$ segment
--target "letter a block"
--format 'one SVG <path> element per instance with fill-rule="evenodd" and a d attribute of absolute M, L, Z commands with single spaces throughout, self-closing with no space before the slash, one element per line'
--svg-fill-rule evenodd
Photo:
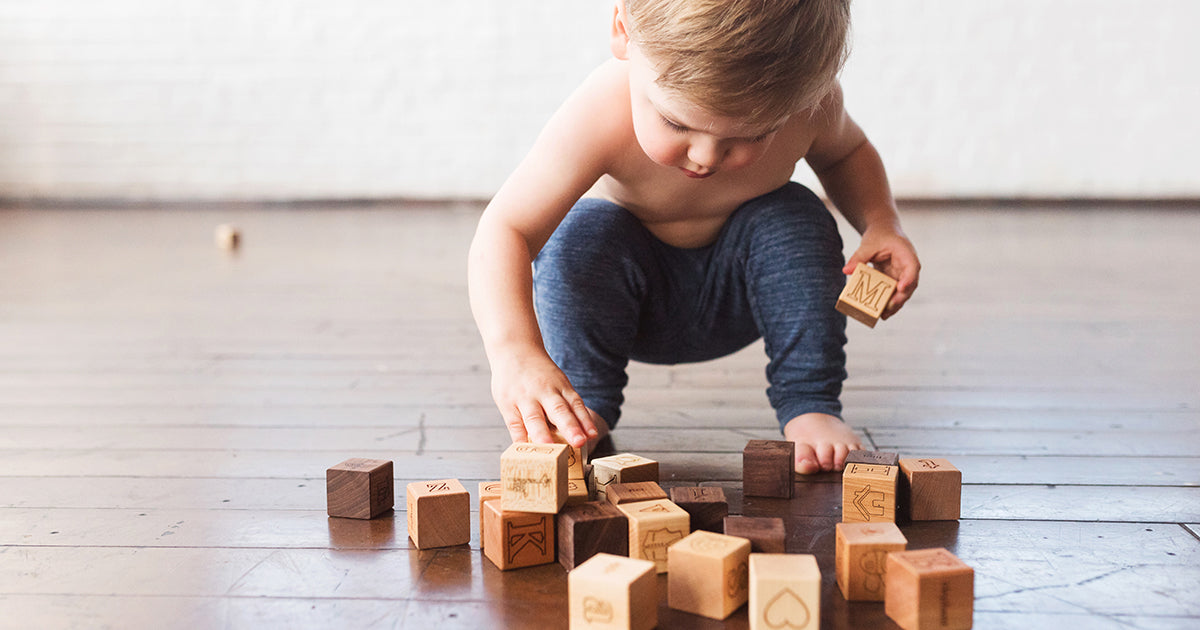
<path fill-rule="evenodd" d="M 815 556 L 804 554 L 764 554 L 752 553 L 749 558 L 749 594 L 748 617 L 750 630 L 818 630 L 820 626 L 820 609 L 821 577 Z"/>
<path fill-rule="evenodd" d="M 894 523 L 837 523 L 836 528 L 836 580 L 844 598 L 849 601 L 884 601 L 885 591 L 886 561 L 888 552 L 904 551 L 908 541 Z"/>
<path fill-rule="evenodd" d="M 658 462 L 633 454 L 625 453 L 592 460 L 593 471 L 597 500 L 607 500 L 607 487 L 614 483 L 625 483 L 645 481 L 659 482 L 659 469 Z"/>
<path fill-rule="evenodd" d="M 470 495 L 457 479 L 442 480 L 415 482 L 408 484 L 406 489 L 408 534 L 418 549 L 444 547 L 470 543 Z"/>
<path fill-rule="evenodd" d="M 885 604 L 885 614 L 906 630 L 967 630 L 973 626 L 974 570 L 944 548 L 889 553 L 887 562 Z"/>
<path fill-rule="evenodd" d="M 393 508 L 394 500 L 393 461 L 351 458 L 327 470 L 327 508 L 329 516 L 363 519 L 373 518 Z"/>
<path fill-rule="evenodd" d="M 792 498 L 795 444 L 791 441 L 771 440 L 749 440 L 743 451 L 743 490 L 744 496 Z"/>
<path fill-rule="evenodd" d="M 649 630 L 657 625 L 657 607 L 659 599 L 655 566 L 650 562 L 600 552 L 568 573 L 569 628 L 578 630 L 591 629 Z"/>
<path fill-rule="evenodd" d="M 501 500 L 488 500 L 484 505 L 481 515 L 484 531 L 484 555 L 502 570 L 553 563 L 555 559 L 555 542 L 554 515 L 501 510 Z"/>
<path fill-rule="evenodd" d="M 559 562 L 568 572 L 597 553 L 606 553 L 622 556 L 629 556 L 629 532 L 628 517 L 614 506 L 606 502 L 588 502 L 576 505 L 568 505 L 556 517 Z"/>
<path fill-rule="evenodd" d="M 883 273 L 865 264 L 859 263 L 847 282 L 836 304 L 836 310 L 872 328 L 876 325 L 896 288 L 896 281 Z"/>
<path fill-rule="evenodd" d="M 659 573 L 667 572 L 668 568 L 668 547 L 689 534 L 689 514 L 668 500 L 660 500 L 629 503 L 617 506 L 629 519 L 629 557 L 653 561 Z"/>
<path fill-rule="evenodd" d="M 842 500 L 843 522 L 894 522 L 898 483 L 898 467 L 857 463 L 846 466 L 843 473 L 843 496 Z"/>
<path fill-rule="evenodd" d="M 900 459 L 900 468 L 903 475 L 901 482 L 901 502 L 911 521 L 939 520 L 957 520 L 960 516 L 962 475 L 947 459 Z"/>
<path fill-rule="evenodd" d="M 505 510 L 551 514 L 557 513 L 567 501 L 569 494 L 567 468 L 568 446 L 564 444 L 546 444 L 514 443 L 501 456 L 502 499 Z"/>
<path fill-rule="evenodd" d="M 671 546 L 668 550 L 669 578 L 668 585 L 668 605 L 672 608 L 722 621 L 748 600 L 748 562 L 751 544 L 746 539 L 703 531 L 696 531 Z"/>

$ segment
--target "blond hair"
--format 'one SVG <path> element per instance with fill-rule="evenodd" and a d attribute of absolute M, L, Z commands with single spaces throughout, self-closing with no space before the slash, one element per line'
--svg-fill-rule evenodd
<path fill-rule="evenodd" d="M 630 38 L 660 74 L 656 83 L 664 90 L 719 115 L 743 117 L 758 121 L 776 121 L 816 105 L 832 88 L 848 53 L 849 0 L 625 0 Z"/>

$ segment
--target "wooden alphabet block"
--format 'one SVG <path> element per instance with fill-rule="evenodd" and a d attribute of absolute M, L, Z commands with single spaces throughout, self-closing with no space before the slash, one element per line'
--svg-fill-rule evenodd
<path fill-rule="evenodd" d="M 689 514 L 668 500 L 658 500 L 629 503 L 615 506 L 626 515 L 629 521 L 629 557 L 649 560 L 655 562 L 658 573 L 668 571 L 668 547 L 689 534 Z"/>
<path fill-rule="evenodd" d="M 714 486 L 683 486 L 671 488 L 671 501 L 690 514 L 690 527 L 692 531 L 703 530 L 718 533 L 723 533 L 723 522 L 728 514 L 728 503 L 722 488 Z"/>
<path fill-rule="evenodd" d="M 568 499 L 567 452 L 568 446 L 564 444 L 513 443 L 501 456 L 502 501 L 506 510 L 554 514 L 562 508 Z"/>
<path fill-rule="evenodd" d="M 905 551 L 907 540 L 895 523 L 836 523 L 836 544 L 835 551 L 837 583 L 845 599 L 849 601 L 884 601 L 888 552 Z"/>
<path fill-rule="evenodd" d="M 842 502 L 843 522 L 894 522 L 898 485 L 898 467 L 872 464 L 850 464 L 843 470 L 843 495 Z"/>
<path fill-rule="evenodd" d="M 786 534 L 784 520 L 777 517 L 762 517 L 728 516 L 723 521 L 724 534 L 745 538 L 751 542 L 751 553 L 785 553 Z"/>
<path fill-rule="evenodd" d="M 960 471 L 947 460 L 938 458 L 902 459 L 899 464 L 902 475 L 900 480 L 901 490 L 900 502 L 909 518 L 914 521 L 939 520 L 956 520 L 960 517 L 962 476 Z"/>
<path fill-rule="evenodd" d="M 588 452 L 586 442 L 583 447 L 577 448 L 569 444 L 564 436 L 560 434 L 557 430 L 552 430 L 551 435 L 554 442 L 567 445 L 568 451 L 568 458 L 567 462 L 569 479 L 585 479 L 585 470 L 584 468 L 587 463 Z"/>
<path fill-rule="evenodd" d="M 792 498 L 795 445 L 792 441 L 770 440 L 750 440 L 743 451 L 743 492 L 745 496 Z"/>
<path fill-rule="evenodd" d="M 623 557 L 600 552 L 568 573 L 569 629 L 593 629 L 648 630 L 657 626 L 658 587 L 654 564 L 648 561 Z"/>
<path fill-rule="evenodd" d="M 625 483 L 643 481 L 659 482 L 659 471 L 658 462 L 633 454 L 625 453 L 591 460 L 595 482 L 597 500 L 606 500 L 606 488 L 613 483 Z"/>
<path fill-rule="evenodd" d="M 872 328 L 876 325 L 896 289 L 896 281 L 885 274 L 865 264 L 859 263 L 847 282 L 836 303 L 836 310 Z"/>
<path fill-rule="evenodd" d="M 484 538 L 483 521 L 483 505 L 487 501 L 501 498 L 502 490 L 502 482 L 498 481 L 491 481 L 487 482 L 479 482 L 478 491 L 479 536 L 479 542 L 481 550 L 485 542 Z"/>
<path fill-rule="evenodd" d="M 502 510 L 499 498 L 485 502 L 481 518 L 484 530 L 484 554 L 496 566 L 502 570 L 553 563 L 555 559 L 555 515 Z"/>
<path fill-rule="evenodd" d="M 586 483 L 585 479 L 577 479 L 569 478 L 567 482 L 568 492 L 568 497 L 565 505 L 573 505 L 583 503 L 591 500 Z"/>
<path fill-rule="evenodd" d="M 746 539 L 697 530 L 668 548 L 669 577 L 668 584 L 668 605 L 672 608 L 722 621 L 748 600 L 748 562 L 751 544 Z"/>
<path fill-rule="evenodd" d="M 668 498 L 667 494 L 656 481 L 642 481 L 640 482 L 616 483 L 609 484 L 606 489 L 606 500 L 615 505 L 640 501 L 664 499 Z"/>
<path fill-rule="evenodd" d="M 748 617 L 750 630 L 818 630 L 820 626 L 821 575 L 814 555 L 802 554 L 766 554 L 752 553 L 749 558 L 749 580 Z"/>
<path fill-rule="evenodd" d="M 352 458 L 327 469 L 327 510 L 329 516 L 364 519 L 373 518 L 393 508 L 394 500 L 393 461 L 383 460 Z"/>
<path fill-rule="evenodd" d="M 470 495 L 457 479 L 414 482 L 406 487 L 408 534 L 417 548 L 424 549 L 467 544 L 470 540 Z"/>
<path fill-rule="evenodd" d="M 879 451 L 859 450 L 851 450 L 848 454 L 844 464 L 848 466 L 855 463 L 880 465 L 887 466 L 897 466 L 899 461 L 899 455 L 896 453 Z"/>
<path fill-rule="evenodd" d="M 886 577 L 885 614 L 906 630 L 967 630 L 973 625 L 974 570 L 944 548 L 937 548 L 888 553 Z"/>
<path fill-rule="evenodd" d="M 622 556 L 629 556 L 629 522 L 625 514 L 608 502 L 588 502 L 576 505 L 568 505 L 556 517 L 558 561 L 568 572 L 597 553 L 605 553 Z"/>

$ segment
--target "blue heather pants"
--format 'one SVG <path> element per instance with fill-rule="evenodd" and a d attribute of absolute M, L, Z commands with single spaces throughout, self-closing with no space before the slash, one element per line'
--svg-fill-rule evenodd
<path fill-rule="evenodd" d="M 534 262 L 535 306 L 546 349 L 589 407 L 614 427 L 619 417 L 629 359 L 658 364 L 697 362 L 731 354 L 763 336 L 767 355 L 768 396 L 781 426 L 801 413 L 821 412 L 841 417 L 840 391 L 845 376 L 845 318 L 833 308 L 844 284 L 842 242 L 831 213 L 810 190 L 795 182 L 745 203 L 731 216 L 712 245 L 693 249 L 675 248 L 657 239 L 628 210 L 599 199 L 581 199 L 561 223 Z"/>

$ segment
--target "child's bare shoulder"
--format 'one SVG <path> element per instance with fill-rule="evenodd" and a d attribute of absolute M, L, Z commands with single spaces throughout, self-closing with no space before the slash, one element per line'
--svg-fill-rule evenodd
<path fill-rule="evenodd" d="M 572 94 L 564 102 L 555 116 L 555 124 L 548 127 L 547 131 L 567 135 L 576 142 L 612 144 L 616 138 L 627 135 L 632 129 L 630 109 L 629 85 L 627 64 L 617 60 L 609 60 L 592 71 Z"/>

